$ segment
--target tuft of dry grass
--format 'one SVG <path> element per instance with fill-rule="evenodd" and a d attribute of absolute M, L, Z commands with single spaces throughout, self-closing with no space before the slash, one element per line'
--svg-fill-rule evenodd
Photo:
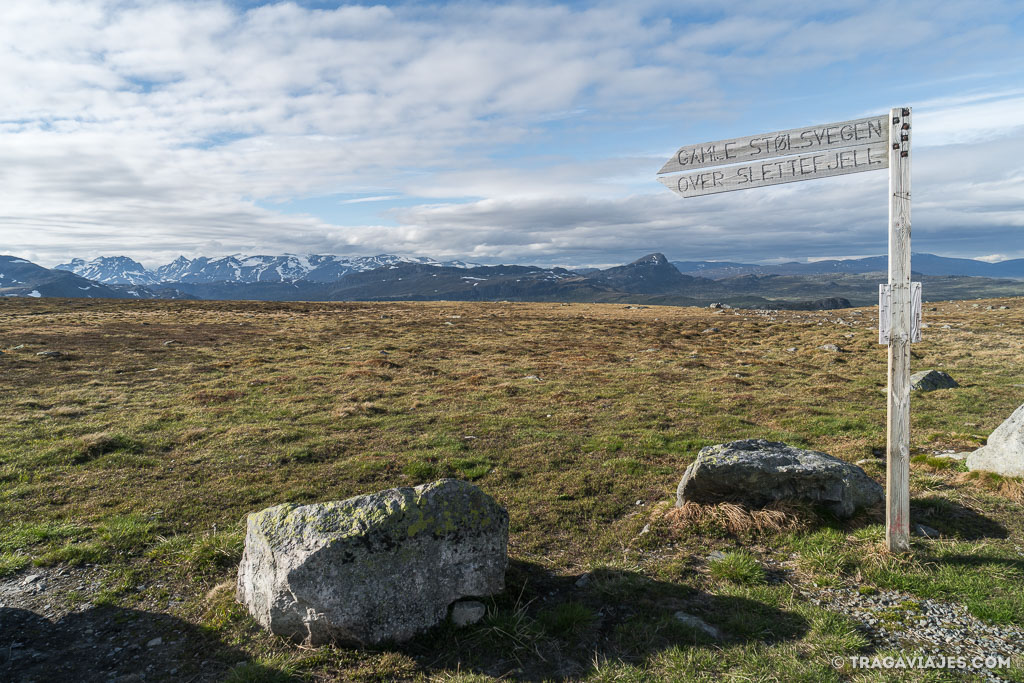
<path fill-rule="evenodd" d="M 1024 479 L 1013 477 L 1005 477 L 992 473 L 976 471 L 959 473 L 956 479 L 958 483 L 972 484 L 994 492 L 998 495 L 1018 504 L 1024 504 Z"/>
<path fill-rule="evenodd" d="M 760 533 L 771 532 L 794 531 L 806 528 L 808 524 L 808 510 L 788 503 L 774 503 L 759 509 L 752 509 L 732 503 L 721 503 L 713 505 L 706 505 L 693 502 L 685 502 L 682 506 L 669 509 L 663 514 L 671 526 L 681 531 L 695 527 L 712 525 L 723 529 L 734 535 L 739 535 L 755 532 Z"/>

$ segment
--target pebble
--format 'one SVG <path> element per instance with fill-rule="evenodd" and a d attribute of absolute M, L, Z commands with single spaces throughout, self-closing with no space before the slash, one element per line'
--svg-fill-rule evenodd
<path fill-rule="evenodd" d="M 714 639 L 720 639 L 722 636 L 721 632 L 715 627 L 707 623 L 698 617 L 680 611 L 675 613 L 674 617 L 682 623 L 692 628 L 702 631 Z"/>

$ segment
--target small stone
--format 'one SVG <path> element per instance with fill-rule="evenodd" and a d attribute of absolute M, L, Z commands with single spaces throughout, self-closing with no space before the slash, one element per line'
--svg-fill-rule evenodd
<path fill-rule="evenodd" d="M 702 331 L 702 334 L 707 334 L 716 333 L 720 331 L 719 328 L 715 327 L 710 327 Z"/>
<path fill-rule="evenodd" d="M 163 643 L 162 637 L 157 637 L 148 641 L 146 645 L 147 648 L 151 648 L 159 646 Z"/>
<path fill-rule="evenodd" d="M 840 347 L 834 344 L 828 343 L 830 344 L 825 344 L 819 347 L 822 350 L 833 352 L 841 352 Z"/>
<path fill-rule="evenodd" d="M 724 559 L 726 556 L 724 552 L 716 550 L 709 553 L 706 559 L 709 561 L 715 561 Z"/>
<path fill-rule="evenodd" d="M 452 622 L 458 627 L 462 627 L 477 623 L 483 618 L 486 612 L 485 605 L 478 601 L 467 600 L 457 602 L 453 605 L 451 615 Z"/>
<path fill-rule="evenodd" d="M 47 350 L 41 351 L 36 353 L 36 356 L 49 357 L 60 357 L 63 355 L 62 352 L 53 350 Z"/>
<path fill-rule="evenodd" d="M 790 347 L 786 349 L 786 351 L 791 353 L 797 351 L 797 348 L 795 347 Z"/>
<path fill-rule="evenodd" d="M 707 623 L 698 617 L 682 612 L 676 612 L 674 616 L 680 622 L 696 630 L 700 630 L 709 636 L 714 639 L 721 639 L 722 635 L 719 629 Z"/>
<path fill-rule="evenodd" d="M 928 370 L 912 374 L 910 380 L 911 390 L 925 392 L 943 389 L 960 387 L 959 385 L 951 376 L 944 372 L 935 370 Z"/>
<path fill-rule="evenodd" d="M 940 534 L 938 531 L 931 527 L 921 524 L 914 524 L 913 530 L 915 535 L 927 538 L 939 538 Z"/>
<path fill-rule="evenodd" d="M 939 458 L 951 459 L 953 460 L 964 461 L 972 454 L 969 452 L 960 452 L 956 453 L 938 453 L 933 456 Z"/>
<path fill-rule="evenodd" d="M 169 346 L 180 343 L 176 340 L 171 339 L 173 340 L 168 340 L 163 342 L 163 346 Z"/>
<path fill-rule="evenodd" d="M 589 573 L 584 573 L 577 579 L 575 583 L 575 587 L 581 589 L 586 587 L 590 583 L 591 577 Z"/>

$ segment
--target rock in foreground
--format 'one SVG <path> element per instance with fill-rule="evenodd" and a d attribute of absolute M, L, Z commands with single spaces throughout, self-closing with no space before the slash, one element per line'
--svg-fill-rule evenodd
<path fill-rule="evenodd" d="M 944 372 L 935 370 L 928 370 L 915 373 L 910 376 L 910 382 L 911 390 L 925 392 L 949 388 L 956 388 L 960 386 L 950 375 Z"/>
<path fill-rule="evenodd" d="M 966 463 L 969 470 L 979 470 L 992 472 L 1005 476 L 1013 476 L 1024 477 L 1024 404 L 1022 404 L 990 435 L 985 446 L 980 447 L 967 457 Z"/>
<path fill-rule="evenodd" d="M 677 490 L 677 507 L 686 502 L 713 504 L 721 502 L 741 502 L 755 507 L 782 500 L 802 501 L 824 505 L 838 517 L 849 517 L 858 509 L 880 503 L 884 498 L 884 489 L 859 467 L 822 452 L 799 449 L 783 443 L 752 439 L 705 447 L 699 452 L 697 460 L 687 468 Z"/>
<path fill-rule="evenodd" d="M 473 485 L 451 478 L 413 488 L 397 488 L 336 502 L 308 505 L 279 505 L 248 515 L 246 542 L 238 576 L 237 597 L 261 625 L 276 634 L 313 645 L 336 641 L 365 645 L 409 639 L 446 619 L 449 604 L 465 596 L 486 596 L 502 591 L 507 563 L 508 515 L 492 498 Z"/>

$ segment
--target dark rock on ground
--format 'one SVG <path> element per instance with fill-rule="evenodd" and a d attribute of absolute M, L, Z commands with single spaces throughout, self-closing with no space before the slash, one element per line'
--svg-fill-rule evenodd
<path fill-rule="evenodd" d="M 935 370 L 928 370 L 919 372 L 912 374 L 910 378 L 911 390 L 924 392 L 942 389 L 959 387 L 959 385 L 951 376 L 944 372 Z"/>
<path fill-rule="evenodd" d="M 875 505 L 884 499 L 884 489 L 859 467 L 822 452 L 799 449 L 783 443 L 752 439 L 705 447 L 700 452 L 696 461 L 688 467 L 677 489 L 677 507 L 689 501 L 707 504 L 731 501 L 759 507 L 775 501 L 790 500 L 822 504 L 839 517 L 849 517 L 858 509 Z"/>

